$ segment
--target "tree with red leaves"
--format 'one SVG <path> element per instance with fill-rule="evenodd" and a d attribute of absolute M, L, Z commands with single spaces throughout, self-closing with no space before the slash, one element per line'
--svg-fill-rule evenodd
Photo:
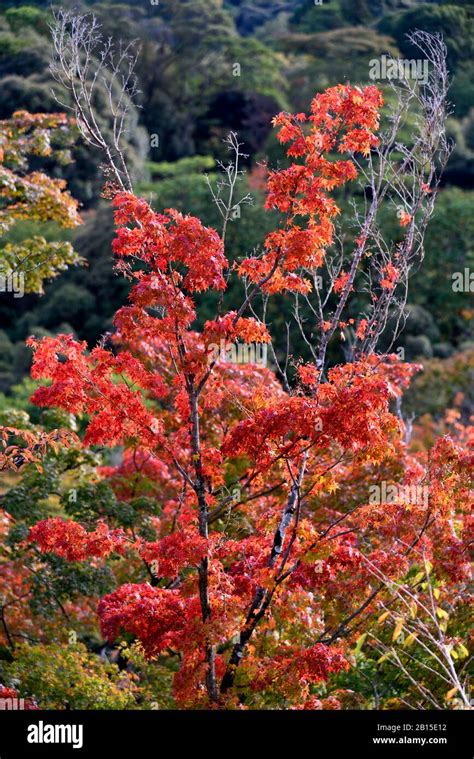
<path fill-rule="evenodd" d="M 402 363 L 396 354 L 376 351 L 389 314 L 401 313 L 410 267 L 422 248 L 423 232 L 434 203 L 440 168 L 448 155 L 443 126 L 446 77 L 442 42 L 423 35 L 417 40 L 437 64 L 423 93 L 409 85 L 399 104 L 401 114 L 413 97 L 421 110 L 420 135 L 437 119 L 429 146 L 417 138 L 400 159 L 395 128 L 378 135 L 383 98 L 376 87 L 337 86 L 315 96 L 308 114 L 279 114 L 274 122 L 291 164 L 268 174 L 266 208 L 280 211 L 281 224 L 265 238 L 261 253 L 232 263 L 224 248 L 225 228 L 234 202 L 220 206 L 224 220 L 223 234 L 171 209 L 158 213 L 131 192 L 117 191 L 113 200 L 117 230 L 113 245 L 118 270 L 132 281 L 129 302 L 115 314 L 112 342 L 89 349 L 69 335 L 29 340 L 34 354 L 32 377 L 49 382 L 35 391 L 33 401 L 40 406 L 60 408 L 86 419 L 83 445 L 119 448 L 121 460 L 96 472 L 123 503 L 132 506 L 143 491 L 157 506 L 138 526 L 115 528 L 112 513 L 103 513 L 93 525 L 58 516 L 41 521 L 30 529 L 29 543 L 69 561 L 105 560 L 112 556 L 134 567 L 130 580 L 102 598 L 97 609 L 103 636 L 112 642 L 124 634 L 139 641 L 149 659 L 165 654 L 178 660 L 173 690 L 178 706 L 213 708 L 263 707 L 270 692 L 277 693 L 277 703 L 292 708 L 341 708 L 339 697 L 319 698 L 318 687 L 332 677 L 342 677 L 354 664 L 353 641 L 391 599 L 394 583 L 404 584 L 414 568 L 429 560 L 441 577 L 465 582 L 466 540 L 451 526 L 453 515 L 464 525 L 469 456 L 463 443 L 441 438 L 429 456 L 410 452 L 399 400 L 417 367 Z M 308 361 L 288 354 L 284 362 L 272 347 L 272 326 L 266 318 L 268 300 L 277 292 L 295 300 L 295 323 L 308 345 Z M 338 251 L 336 190 L 359 178 L 372 190 L 363 215 L 356 211 L 359 230 L 350 249 Z M 390 246 L 378 237 L 377 214 L 394 197 L 407 200 L 403 242 Z M 229 361 L 218 345 L 268 343 L 274 359 L 271 368 Z M 380 482 L 425 488 L 427 497 L 371 501 L 368 486 Z M 245 296 L 239 308 L 225 312 L 225 292 L 232 274 L 245 282 Z M 201 292 L 218 294 L 216 316 L 197 327 Z M 314 318 L 309 335 L 300 307 L 303 298 Z M 135 568 L 133 556 L 140 558 L 145 575 Z M 448 562 L 447 546 L 451 546 L 457 558 Z M 324 296 L 315 281 L 324 278 Z"/>

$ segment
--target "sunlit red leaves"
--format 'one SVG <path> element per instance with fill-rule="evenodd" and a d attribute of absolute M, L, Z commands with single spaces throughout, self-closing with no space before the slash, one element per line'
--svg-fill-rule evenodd
<path fill-rule="evenodd" d="M 249 281 L 259 285 L 263 291 L 269 294 L 274 294 L 289 291 L 304 294 L 309 292 L 312 286 L 310 281 L 306 278 L 299 276 L 293 272 L 285 273 L 281 267 L 275 264 L 275 254 L 268 254 L 258 258 L 253 258 L 245 259 L 238 267 L 239 276 L 248 278 Z"/>
<path fill-rule="evenodd" d="M 29 536 L 29 541 L 37 543 L 42 552 L 53 553 L 64 558 L 68 561 L 82 561 L 88 558 L 103 558 L 108 556 L 113 552 L 121 553 L 126 545 L 124 533 L 120 530 L 110 530 L 104 522 L 100 522 L 94 531 L 88 532 L 78 523 L 72 520 L 64 520 L 58 517 L 45 520 L 39 522 L 30 529 Z"/>
<path fill-rule="evenodd" d="M 466 450 L 448 436 L 438 439 L 430 453 L 429 462 L 429 469 L 432 482 L 431 495 L 432 506 L 445 516 L 449 513 L 451 506 L 451 499 L 462 499 L 465 505 L 466 512 L 473 507 L 472 485 L 474 472 L 474 453 L 470 450 Z"/>
<path fill-rule="evenodd" d="M 252 317 L 237 317 L 236 312 L 229 312 L 228 314 L 213 321 L 207 321 L 204 328 L 203 336 L 206 343 L 210 343 L 219 344 L 221 340 L 228 341 L 241 340 L 246 343 L 268 343 L 271 339 L 267 328 L 263 323 L 258 321 Z"/>
<path fill-rule="evenodd" d="M 366 319 L 361 319 L 355 331 L 356 336 L 359 340 L 363 340 L 365 338 L 367 330 L 368 324 L 368 320 Z"/>
<path fill-rule="evenodd" d="M 327 681 L 331 675 L 349 669 L 350 665 L 345 658 L 340 646 L 318 643 L 306 648 L 299 648 L 295 645 L 287 645 L 286 650 L 282 647 L 281 652 L 277 650 L 272 658 L 268 657 L 255 658 L 248 668 L 251 679 L 251 689 L 257 692 L 274 689 L 281 695 L 285 696 L 291 702 L 305 701 L 310 695 L 310 685 Z"/>
<path fill-rule="evenodd" d="M 271 547 L 270 529 L 266 533 L 262 531 L 256 536 L 251 536 L 237 541 L 229 540 L 222 545 L 218 553 L 221 559 L 225 562 L 229 576 L 233 579 L 235 587 L 235 594 L 245 599 L 249 602 L 258 586 L 265 582 L 264 575 L 266 571 L 267 579 L 271 577 L 266 568 Z"/>
<path fill-rule="evenodd" d="M 403 211 L 399 214 L 399 218 L 400 226 L 405 227 L 409 225 L 412 219 L 413 218 L 411 214 L 405 211 Z"/>
<path fill-rule="evenodd" d="M 139 584 L 127 583 L 103 598 L 99 603 L 98 610 L 102 633 L 106 639 L 114 641 L 119 635 L 123 631 L 135 636 L 142 644 L 148 656 L 156 655 L 168 646 L 172 646 L 183 630 L 186 603 L 181 597 L 179 590 L 166 590 L 152 586 L 147 583 Z"/>
<path fill-rule="evenodd" d="M 353 582 L 353 589 L 360 584 L 358 573 L 362 564 L 362 555 L 356 544 L 356 538 L 354 533 L 346 533 L 336 538 L 337 531 L 335 530 L 326 541 L 317 534 L 313 541 L 306 540 L 294 553 L 294 558 L 299 558 L 299 563 L 289 580 L 289 586 L 315 592 L 324 592 L 330 595 L 339 587 L 341 595 L 344 587 L 343 578 Z M 364 573 L 364 580 L 367 581 L 367 573 Z"/>
<path fill-rule="evenodd" d="M 320 372 L 314 364 L 302 364 L 298 366 L 298 374 L 303 384 L 309 386 L 313 386 L 317 385 L 320 377 Z"/>
<path fill-rule="evenodd" d="M 280 142 L 284 144 L 290 142 L 294 142 L 292 155 L 295 156 L 304 154 L 306 150 L 306 143 L 303 131 L 300 125 L 306 121 L 306 113 L 291 114 L 282 112 L 272 119 L 273 126 L 279 127 L 277 136 Z"/>
<path fill-rule="evenodd" d="M 158 373 L 147 371 L 138 360 L 126 351 L 116 356 L 98 346 L 87 356 L 85 343 L 77 342 L 72 335 L 62 335 L 55 338 L 31 339 L 27 342 L 34 350 L 32 373 L 33 378 L 51 379 L 51 384 L 37 389 L 31 399 L 39 406 L 56 406 L 74 413 L 86 413 L 91 415 L 84 440 L 84 444 L 116 444 L 131 438 L 139 439 L 143 445 L 153 446 L 159 444 L 162 425 L 146 408 L 140 390 L 146 390 L 156 397 L 160 397 L 167 391 Z"/>
<path fill-rule="evenodd" d="M 338 647 L 331 647 L 320 643 L 303 651 L 294 658 L 293 666 L 298 670 L 298 676 L 305 682 L 309 682 L 313 683 L 322 680 L 328 680 L 329 674 L 349 669 L 349 664 Z"/>
<path fill-rule="evenodd" d="M 334 284 L 334 291 L 337 295 L 344 291 L 349 280 L 350 274 L 345 272 L 341 272 L 341 274 L 335 279 Z"/>
<path fill-rule="evenodd" d="M 399 276 L 399 272 L 393 264 L 389 263 L 384 267 L 383 272 L 383 276 L 380 281 L 381 287 L 387 290 L 392 290 L 395 286 L 398 280 Z"/>
<path fill-rule="evenodd" d="M 397 419 L 389 412 L 390 387 L 383 366 L 378 372 L 370 360 L 357 363 L 333 368 L 329 373 L 329 382 L 319 386 L 317 394 L 310 397 L 298 396 L 288 397 L 268 408 L 260 410 L 251 418 L 242 421 L 231 430 L 223 448 L 227 456 L 248 454 L 261 466 L 267 466 L 273 457 L 299 450 L 297 445 L 302 443 L 315 445 L 319 449 L 324 449 L 336 442 L 344 449 L 362 453 L 369 458 L 378 459 L 390 450 L 389 438 L 399 430 Z M 314 374 L 309 367 L 301 367 L 302 379 L 314 383 Z"/>
<path fill-rule="evenodd" d="M 322 155 L 336 151 L 352 153 L 360 152 L 366 155 L 379 144 L 374 132 L 379 126 L 379 110 L 383 103 L 380 91 L 372 86 L 363 88 L 340 85 L 316 96 L 311 105 L 311 115 L 279 113 L 272 123 L 279 128 L 278 137 L 282 143 L 291 143 L 286 155 L 296 160 L 287 168 L 268 173 L 266 207 L 287 214 L 288 222 L 285 227 L 268 235 L 265 244 L 266 253 L 256 262 L 251 257 L 240 264 L 239 273 L 258 283 L 268 276 L 268 280 L 262 283 L 266 292 L 280 292 L 284 290 L 307 291 L 309 283 L 287 279 L 285 275 L 303 267 L 314 269 L 321 265 L 326 249 L 333 241 L 334 229 L 332 220 L 339 212 L 338 206 L 328 193 L 358 176 L 353 160 L 330 160 Z M 302 227 L 300 219 L 307 219 L 306 227 Z M 279 276 L 279 284 L 275 286 L 272 281 Z M 310 129 L 306 128 L 306 122 L 310 122 Z"/>
<path fill-rule="evenodd" d="M 291 272 L 301 267 L 316 268 L 321 265 L 324 255 L 324 248 L 331 242 L 333 230 L 333 224 L 327 218 L 318 223 L 313 223 L 306 228 L 294 225 L 289 230 L 279 230 L 266 235 L 265 246 L 270 255 L 281 257 L 284 270 Z"/>
<path fill-rule="evenodd" d="M 224 254 L 222 241 L 214 230 L 205 227 L 198 218 L 184 215 L 172 209 L 163 214 L 156 214 L 146 202 L 129 193 L 119 193 L 114 199 L 116 225 L 119 227 L 112 247 L 119 258 L 132 257 L 142 260 L 149 265 L 153 274 L 169 274 L 172 281 L 171 269 L 176 265 L 183 265 L 187 270 L 183 282 L 184 288 L 191 292 L 197 292 L 209 289 L 224 289 L 225 283 L 223 273 L 228 264 Z M 128 227 L 129 223 L 138 226 Z"/>
<path fill-rule="evenodd" d="M 163 317 L 156 326 L 162 334 L 166 334 L 166 327 L 171 334 L 176 331 L 176 326 L 178 322 L 181 328 L 186 328 L 192 323 L 196 315 L 192 301 L 182 292 L 170 278 L 160 273 L 145 274 L 140 272 L 136 276 L 138 283 L 131 289 L 130 297 L 133 307 L 163 309 Z M 120 312 L 116 315 L 120 318 Z"/>
<path fill-rule="evenodd" d="M 208 542 L 198 534 L 194 527 L 177 531 L 164 537 L 160 540 L 152 543 L 139 542 L 138 547 L 140 556 L 156 568 L 155 575 L 174 578 L 182 568 L 190 566 L 196 567 L 208 551 Z"/>

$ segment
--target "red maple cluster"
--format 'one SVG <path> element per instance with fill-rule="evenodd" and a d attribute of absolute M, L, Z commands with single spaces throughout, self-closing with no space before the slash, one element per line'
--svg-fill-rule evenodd
<path fill-rule="evenodd" d="M 122 192 L 114 200 L 117 234 L 113 245 L 119 268 L 133 281 L 129 303 L 115 314 L 115 352 L 99 346 L 92 351 L 69 335 L 29 341 L 34 353 L 32 377 L 51 381 L 34 393 L 33 402 L 87 415 L 84 445 L 124 446 L 122 463 L 98 470 L 120 499 L 130 503 L 142 486 L 161 504 L 160 514 L 150 520 L 157 539 L 150 540 L 99 523 L 92 532 L 74 521 L 55 518 L 36 524 L 29 536 L 41 548 L 72 561 L 135 552 L 152 572 L 154 582 L 125 583 L 100 601 L 98 612 L 104 636 L 112 641 L 124 631 L 139 640 L 150 658 L 167 651 L 180 655 L 174 690 L 180 706 L 240 704 L 236 683 L 260 693 L 276 687 L 288 704 L 310 708 L 338 708 L 338 699 L 317 699 L 312 686 L 349 667 L 352 627 L 344 621 L 360 608 L 365 615 L 377 610 L 376 584 L 381 577 L 402 578 L 420 551 L 447 576 L 463 577 L 466 557 L 468 465 L 473 456 L 448 438 L 440 441 L 428 457 L 408 452 L 402 440 L 403 426 L 392 407 L 418 367 L 401 363 L 396 356 L 369 355 L 329 370 L 321 383 L 321 368 L 313 363 L 298 365 L 294 389 L 286 391 L 268 368 L 209 361 L 209 346 L 222 340 L 269 342 L 268 327 L 241 310 L 218 315 L 196 330 L 196 294 L 208 290 L 223 291 L 228 264 L 219 235 L 195 218 L 169 210 L 159 215 L 143 200 Z M 269 173 L 266 205 L 286 214 L 286 224 L 266 237 L 263 257 L 245 259 L 237 269 L 261 292 L 307 291 L 310 286 L 298 270 L 319 267 L 334 236 L 333 218 L 339 211 L 329 192 L 357 176 L 353 160 L 330 160 L 329 152 L 367 154 L 376 144 L 381 94 L 375 87 L 360 88 L 340 85 L 314 97 L 309 116 L 281 114 L 275 119 L 280 141 L 289 144 L 290 168 Z M 374 505 L 368 501 L 367 482 L 382 480 L 421 484 L 429 488 L 429 503 Z M 455 508 L 466 522 L 462 538 L 449 521 Z M 383 288 L 396 287 L 396 270 L 386 270 Z M 348 284 L 347 273 L 341 272 L 334 291 L 342 292 Z M 359 338 L 366 332 L 366 318 L 357 327 Z"/>

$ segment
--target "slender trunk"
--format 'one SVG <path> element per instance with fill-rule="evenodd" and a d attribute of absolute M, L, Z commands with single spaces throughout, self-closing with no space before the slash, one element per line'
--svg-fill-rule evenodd
<path fill-rule="evenodd" d="M 191 412 L 191 423 L 192 427 L 191 442 L 195 475 L 195 490 L 198 502 L 199 514 L 199 533 L 201 537 L 208 539 L 208 508 L 202 464 L 200 440 L 199 411 L 197 394 L 193 387 L 190 392 Z M 200 600 L 202 619 L 205 624 L 211 619 L 211 608 L 209 598 L 209 561 L 207 555 L 201 560 L 198 570 Z M 217 703 L 219 699 L 215 670 L 215 647 L 208 638 L 206 644 L 206 661 L 207 665 L 206 686 L 210 700 Z"/>
<path fill-rule="evenodd" d="M 244 625 L 239 636 L 239 640 L 233 647 L 221 685 L 220 689 L 223 694 L 233 687 L 238 667 L 243 657 L 244 651 L 259 621 L 263 617 L 271 602 L 275 591 L 275 587 L 269 590 L 259 586 L 255 593 Z M 273 568 L 282 551 L 286 533 L 296 512 L 299 501 L 300 487 L 304 476 L 306 457 L 300 468 L 298 479 L 293 484 L 291 489 L 277 529 L 274 535 L 272 549 L 267 564 L 268 568 Z"/>

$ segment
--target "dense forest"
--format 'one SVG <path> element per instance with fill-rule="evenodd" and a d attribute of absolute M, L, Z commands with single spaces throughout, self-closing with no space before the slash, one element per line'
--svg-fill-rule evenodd
<path fill-rule="evenodd" d="M 117 191 L 106 148 L 84 126 L 54 64 L 49 2 L 0 2 L 0 168 L 0 280 L 15 257 L 34 261 L 19 291 L 0 291 L 0 463 L 7 473 L 0 487 L 0 692 L 24 696 L 34 708 L 113 709 L 218 708 L 397 709 L 468 708 L 466 677 L 469 620 L 466 559 L 474 403 L 474 5 L 468 1 L 362 0 L 175 0 L 117 2 L 62 0 L 62 9 L 95 16 L 102 35 L 134 63 L 136 82 L 122 93 L 124 185 Z M 374 74 L 380 61 L 420 59 L 414 30 L 421 30 L 444 51 L 449 80 L 446 111 L 430 122 L 416 88 L 392 142 L 373 237 L 360 234 L 375 196 L 375 154 L 379 126 L 389 134 L 398 94 L 389 76 Z M 306 273 L 323 265 L 323 251 L 365 250 L 353 273 L 347 258 L 323 275 L 324 308 L 311 305 L 306 280 L 296 265 L 267 263 L 278 235 L 292 242 Z M 273 347 L 266 367 L 205 368 L 200 339 L 211 345 L 226 338 Z M 114 86 L 107 71 L 97 79 L 90 105 L 100 138 L 113 145 L 117 123 Z M 424 483 L 429 501 L 363 502 L 368 483 Z M 323 179 L 314 200 L 308 187 L 294 195 L 285 180 L 302 167 Z M 252 291 L 280 279 L 264 302 L 263 317 Z M 157 228 L 170 259 L 165 270 L 153 245 Z M 31 171 L 38 195 L 21 196 L 25 171 Z M 291 203 L 309 223 L 304 233 L 291 214 L 280 224 Z M 150 292 L 158 287 L 149 270 L 158 275 L 164 301 L 155 310 Z M 220 193 L 234 187 L 240 200 L 225 205 Z M 201 613 L 189 588 L 198 573 Z M 149 365 L 153 350 L 163 371 L 159 379 Z M 343 520 L 333 543 L 318 543 Z M 409 179 L 399 185 L 395 165 L 402 165 Z M 144 319 L 159 314 L 159 335 Z M 335 111 L 341 136 L 328 126 Z M 159 458 L 150 428 L 166 452 Z M 332 217 L 352 220 L 340 231 Z M 320 331 L 319 354 L 312 344 L 313 332 Z M 200 533 L 191 532 L 197 507 Z M 48 209 L 37 200 L 46 189 Z M 251 606 L 242 630 L 242 609 Z"/>

